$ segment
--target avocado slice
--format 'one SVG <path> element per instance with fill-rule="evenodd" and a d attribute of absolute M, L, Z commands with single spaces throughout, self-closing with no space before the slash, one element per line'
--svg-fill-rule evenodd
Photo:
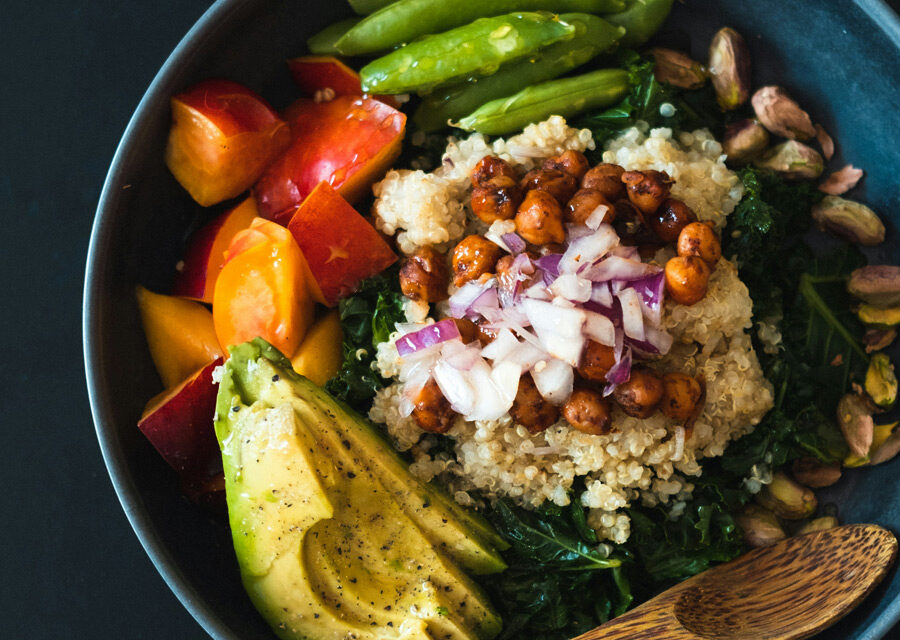
<path fill-rule="evenodd" d="M 234 347 L 220 384 L 215 426 L 223 456 L 231 530 L 244 584 L 254 604 L 281 638 L 343 639 L 350 636 L 362 640 L 411 636 L 416 639 L 487 640 L 500 632 L 500 620 L 485 596 L 456 563 L 459 554 L 481 568 L 502 566 L 496 550 L 480 543 L 462 544 L 457 535 L 465 532 L 467 522 L 455 520 L 452 509 L 443 509 L 408 471 L 403 463 L 367 423 L 336 403 L 303 378 L 296 376 L 277 351 L 262 340 Z M 473 541 L 487 536 L 473 529 Z M 388 447 L 387 465 L 379 446 Z M 396 485 L 405 480 L 405 491 Z"/>
<path fill-rule="evenodd" d="M 357 458 L 371 466 L 382 483 L 390 490 L 409 516 L 426 532 L 433 544 L 437 545 L 472 574 L 488 574 L 502 571 L 507 567 L 498 550 L 510 547 L 482 516 L 461 506 L 435 485 L 421 482 L 410 473 L 407 465 L 384 438 L 365 420 L 349 407 L 338 402 L 312 382 L 294 372 L 288 360 L 277 350 L 261 338 L 232 348 L 230 360 L 244 390 L 253 400 L 263 399 L 270 403 L 289 400 L 298 411 L 320 414 L 311 424 L 327 434 L 340 434 L 341 441 L 355 453 Z"/>

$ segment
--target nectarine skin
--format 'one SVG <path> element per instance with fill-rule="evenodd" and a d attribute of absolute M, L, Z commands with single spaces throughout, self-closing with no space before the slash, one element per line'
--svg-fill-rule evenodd
<path fill-rule="evenodd" d="M 330 101 L 318 103 L 307 99 L 298 100 L 284 112 L 291 128 L 292 144 L 264 173 L 253 189 L 261 216 L 286 225 L 295 209 L 320 182 L 326 181 L 351 203 L 361 198 L 376 180 L 381 178 L 399 154 L 405 129 L 406 115 L 371 97 L 339 96 Z"/>
<path fill-rule="evenodd" d="M 177 272 L 172 291 L 173 295 L 212 304 L 215 281 L 225 261 L 225 253 L 235 235 L 240 231 L 249 227 L 252 221 L 258 215 L 254 198 L 248 198 L 239 205 L 218 216 L 193 234 L 190 239 L 182 261 L 181 269 Z"/>
<path fill-rule="evenodd" d="M 223 364 L 223 358 L 219 357 L 207 363 L 179 384 L 163 392 L 149 401 L 138 424 L 139 428 L 171 467 L 178 472 L 185 484 L 203 483 L 221 471 L 222 464 L 213 424 L 217 390 L 217 385 L 213 383 L 212 374 L 215 367 Z"/>
<path fill-rule="evenodd" d="M 288 61 L 288 66 L 295 84 L 309 97 L 314 97 L 319 91 L 331 90 L 335 96 L 362 96 L 361 81 L 358 73 L 336 58 L 331 56 L 311 56 L 296 57 Z M 395 108 L 399 108 L 399 104 L 394 96 L 384 96 L 378 95 L 372 97 Z"/>
<path fill-rule="evenodd" d="M 265 169 L 290 143 L 290 133 L 287 125 L 263 98 L 240 84 L 224 80 L 208 80 L 171 99 L 172 121 L 165 157 L 166 164 L 179 182 L 201 206 L 209 206 L 240 195 L 253 185 Z"/>

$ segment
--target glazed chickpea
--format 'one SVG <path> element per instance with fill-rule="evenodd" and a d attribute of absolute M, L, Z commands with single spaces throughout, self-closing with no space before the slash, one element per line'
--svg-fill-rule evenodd
<path fill-rule="evenodd" d="M 621 179 L 625 185 L 629 200 L 645 215 L 654 213 L 662 204 L 669 194 L 672 181 L 666 173 L 653 170 L 643 171 L 628 171 L 623 173 Z"/>
<path fill-rule="evenodd" d="M 519 207 L 515 218 L 516 230 L 521 237 L 530 244 L 539 245 L 554 243 L 563 243 L 565 239 L 565 232 L 562 221 L 563 216 L 562 209 L 558 201 L 550 193 L 540 190 L 532 190 L 527 192 L 524 199 Z"/>
<path fill-rule="evenodd" d="M 615 357 L 614 348 L 600 343 L 593 340 L 588 340 L 579 366 L 577 370 L 580 376 L 585 379 L 596 382 L 606 382 L 605 376 L 615 364 Z"/>
<path fill-rule="evenodd" d="M 617 386 L 614 392 L 614 398 L 624 412 L 631 417 L 646 418 L 653 414 L 663 397 L 664 387 L 661 376 L 651 369 L 639 366 L 632 368 L 630 378 L 627 382 Z"/>
<path fill-rule="evenodd" d="M 593 189 L 583 188 L 576 192 L 568 202 L 564 211 L 564 218 L 566 222 L 576 224 L 584 224 L 593 212 L 600 206 L 604 206 L 608 209 L 602 220 L 603 223 L 612 223 L 615 218 L 615 208 L 605 197 L 601 192 Z"/>
<path fill-rule="evenodd" d="M 557 156 L 549 158 L 543 162 L 542 167 L 544 169 L 558 170 L 573 176 L 576 180 L 580 181 L 589 168 L 589 162 L 583 153 L 573 150 L 568 150 Z"/>
<path fill-rule="evenodd" d="M 682 201 L 674 198 L 667 198 L 655 212 L 644 216 L 648 226 L 663 242 L 667 244 L 676 242 L 682 230 L 689 225 L 696 222 L 697 218 L 693 211 Z"/>
<path fill-rule="evenodd" d="M 618 165 L 607 163 L 601 163 L 590 169 L 583 177 L 581 181 L 581 187 L 594 189 L 598 191 L 611 202 L 625 198 L 626 194 L 625 186 L 622 181 L 622 176 L 625 169 Z"/>
<path fill-rule="evenodd" d="M 432 303 L 448 299 L 449 271 L 444 257 L 431 247 L 422 247 L 404 261 L 399 273 L 400 288 L 403 294 L 412 300 Z"/>
<path fill-rule="evenodd" d="M 472 172 L 471 179 L 473 187 L 485 186 L 491 180 L 500 176 L 504 176 L 516 181 L 517 177 L 515 169 L 502 159 L 496 156 L 488 155 L 479 160 Z"/>
<path fill-rule="evenodd" d="M 524 192 L 531 190 L 541 190 L 551 194 L 559 203 L 566 203 L 578 189 L 577 181 L 572 175 L 556 169 L 535 169 L 526 174 L 520 182 L 520 186 Z"/>
<path fill-rule="evenodd" d="M 523 425 L 532 433 L 537 433 L 546 429 L 557 421 L 559 414 L 558 408 L 546 400 L 541 396 L 530 374 L 525 374 L 520 379 L 517 393 L 509 413 L 516 422 Z"/>
<path fill-rule="evenodd" d="M 695 378 L 681 372 L 668 372 L 662 376 L 664 391 L 660 407 L 663 414 L 672 419 L 686 424 L 697 413 L 698 405 L 701 401 L 704 394 L 701 383 Z"/>
<path fill-rule="evenodd" d="M 412 416 L 422 430 L 433 433 L 444 433 L 450 429 L 457 415 L 452 409 L 434 379 L 430 379 L 418 394 L 415 400 Z"/>
<path fill-rule="evenodd" d="M 481 186 L 476 187 L 473 191 L 471 199 L 471 204 L 473 212 L 479 219 L 488 224 L 498 220 L 508 220 L 514 217 L 517 209 L 522 200 L 522 191 L 515 179 L 502 175 L 491 179 Z"/>
<path fill-rule="evenodd" d="M 582 432 L 593 435 L 603 435 L 609 433 L 611 429 L 611 404 L 609 400 L 602 397 L 600 392 L 588 389 L 576 389 L 562 407 L 561 413 L 567 422 L 576 429 Z"/>
<path fill-rule="evenodd" d="M 704 260 L 713 269 L 722 254 L 721 245 L 712 225 L 708 223 L 692 222 L 683 228 L 679 234 L 676 247 L 678 255 L 683 257 L 690 256 L 697 256 Z"/>
<path fill-rule="evenodd" d="M 478 340 L 479 334 L 478 328 L 475 323 L 467 318 L 454 318 L 453 321 L 459 331 L 463 343 L 468 344 Z"/>
<path fill-rule="evenodd" d="M 700 301 L 706 294 L 711 270 L 708 264 L 702 259 L 696 256 L 680 256 L 669 259 L 665 267 L 665 282 L 667 295 L 673 299 L 677 304 L 692 305 Z"/>
<path fill-rule="evenodd" d="M 459 287 L 467 282 L 480 278 L 482 275 L 492 273 L 502 253 L 500 247 L 480 235 L 474 234 L 466 237 L 456 245 L 452 253 L 451 261 L 454 277 L 454 284 Z"/>

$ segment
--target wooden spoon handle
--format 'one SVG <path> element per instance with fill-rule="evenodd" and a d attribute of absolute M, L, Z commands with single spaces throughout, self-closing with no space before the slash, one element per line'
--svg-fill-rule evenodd
<path fill-rule="evenodd" d="M 628 612 L 579 636 L 573 640 L 707 640 L 706 638 L 696 635 L 681 625 L 672 611 L 673 603 L 669 598 L 666 603 L 656 603 L 665 593 Z"/>

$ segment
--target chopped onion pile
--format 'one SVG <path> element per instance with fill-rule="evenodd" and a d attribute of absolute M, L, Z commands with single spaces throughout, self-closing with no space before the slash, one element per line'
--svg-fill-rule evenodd
<path fill-rule="evenodd" d="M 432 376 L 455 412 L 470 420 L 493 420 L 507 413 L 513 404 L 521 375 L 530 372 L 541 395 L 552 404 L 563 404 L 572 393 L 576 371 L 588 339 L 614 348 L 615 364 L 607 374 L 604 395 L 610 395 L 618 385 L 629 380 L 633 358 L 661 357 L 671 349 L 672 338 L 661 326 L 665 284 L 663 268 L 641 261 L 636 248 L 622 246 L 613 227 L 601 221 L 606 212 L 603 206 L 588 218 L 589 225 L 568 227 L 566 251 L 532 260 L 525 252 L 525 242 L 515 233 L 490 233 L 486 237 L 516 257 L 502 276 L 466 283 L 449 298 L 449 312 L 453 318 L 466 318 L 494 331 L 497 338 L 482 348 L 479 342 L 463 345 L 459 329 L 451 318 L 406 333 L 418 324 L 399 328 L 405 333 L 395 342 L 401 358 L 400 380 L 404 383 L 403 413 L 409 416 L 418 393 Z"/>

